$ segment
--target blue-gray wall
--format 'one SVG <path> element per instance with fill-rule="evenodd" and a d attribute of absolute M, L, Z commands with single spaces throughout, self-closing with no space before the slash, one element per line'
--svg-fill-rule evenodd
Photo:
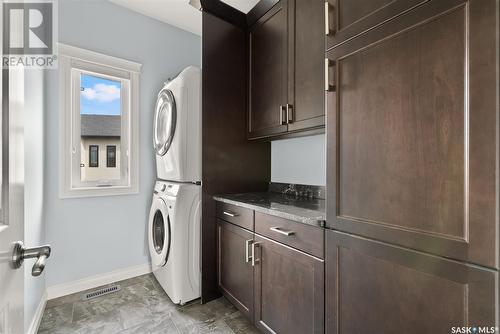
<path fill-rule="evenodd" d="M 64 0 L 59 2 L 59 41 L 66 44 L 141 63 L 143 67 L 140 82 L 140 108 L 139 145 L 140 165 L 139 194 L 134 195 L 94 198 L 70 199 L 59 199 L 58 186 L 59 181 L 58 150 L 59 143 L 58 76 L 57 71 L 50 71 L 48 79 L 46 133 L 45 211 L 47 241 L 53 245 L 53 254 L 47 264 L 47 285 L 51 286 L 132 266 L 141 265 L 149 262 L 146 231 L 154 181 L 156 177 L 152 144 L 152 133 L 153 111 L 157 93 L 166 79 L 175 75 L 188 65 L 201 65 L 201 41 L 200 37 L 120 7 L 106 1 L 74 1 Z"/>
<path fill-rule="evenodd" d="M 271 161 L 271 178 L 273 182 L 304 184 L 315 185 L 326 185 L 326 163 L 325 140 L 325 135 L 316 135 L 312 136 L 273 141 L 271 145 L 272 154 Z"/>

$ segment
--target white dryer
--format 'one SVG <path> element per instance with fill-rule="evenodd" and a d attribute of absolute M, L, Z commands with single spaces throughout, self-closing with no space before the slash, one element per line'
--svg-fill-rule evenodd
<path fill-rule="evenodd" d="M 154 146 L 156 154 L 157 179 L 181 182 L 199 182 L 201 178 L 201 68 L 190 66 L 185 69 L 173 80 L 167 83 L 159 93 L 155 109 L 154 122 Z"/>
<path fill-rule="evenodd" d="M 184 304 L 201 296 L 200 283 L 200 247 L 201 187 L 193 184 L 182 184 L 156 181 L 152 205 L 149 217 L 148 237 L 153 273 L 158 281 L 172 301 L 177 304 Z"/>

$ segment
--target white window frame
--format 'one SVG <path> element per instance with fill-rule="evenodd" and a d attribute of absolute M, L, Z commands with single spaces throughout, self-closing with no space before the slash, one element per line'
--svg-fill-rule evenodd
<path fill-rule="evenodd" d="M 139 143 L 138 129 L 139 117 L 139 78 L 142 65 L 138 63 L 71 46 L 59 43 L 59 83 L 60 145 L 59 149 L 60 157 L 60 198 L 67 198 L 106 196 L 132 194 L 138 193 L 139 159 L 138 151 Z M 121 82 L 121 104 L 122 116 L 120 158 L 120 168 L 123 175 L 119 181 L 108 181 L 104 184 L 97 182 L 81 182 L 81 159 L 80 94 L 80 74 L 87 74 Z"/>

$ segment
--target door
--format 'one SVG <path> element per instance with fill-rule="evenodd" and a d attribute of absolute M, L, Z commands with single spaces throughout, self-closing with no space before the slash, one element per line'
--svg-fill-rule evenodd
<path fill-rule="evenodd" d="M 289 0 L 281 0 L 250 28 L 249 39 L 249 89 L 248 138 L 251 139 L 280 134 L 287 131 L 286 118 L 286 109 L 288 90 L 288 17 L 289 13 L 288 8 Z"/>
<path fill-rule="evenodd" d="M 263 333 L 275 334 L 308 334 L 313 333 L 322 334 L 324 330 L 324 261 L 266 238 L 256 235 L 255 242 L 252 246 L 254 248 L 255 264 L 254 270 L 255 278 L 255 324 Z"/>
<path fill-rule="evenodd" d="M 288 100 L 291 105 L 287 110 L 288 132 L 324 127 L 325 121 L 324 66 L 324 55 L 325 51 L 324 38 L 324 0 L 295 0 L 290 2 L 289 9 L 292 17 L 290 24 L 289 82 L 290 91 Z"/>
<path fill-rule="evenodd" d="M 326 17 L 328 17 L 325 27 L 327 49 L 343 42 L 359 34 L 385 22 L 429 0 L 372 0 L 368 1 L 364 0 L 327 0 L 325 5 Z"/>
<path fill-rule="evenodd" d="M 248 319 L 253 320 L 254 311 L 253 283 L 254 285 L 253 272 L 249 251 L 250 244 L 253 242 L 253 233 L 244 229 L 218 219 L 217 226 L 218 285 L 225 297 L 233 303 Z"/>
<path fill-rule="evenodd" d="M 336 90 L 328 93 L 327 176 L 327 225 L 331 228 L 439 255 L 498 269 L 497 173 L 498 169 L 498 89 L 496 73 L 498 62 L 497 2 L 493 0 L 476 1 L 432 0 L 417 8 L 332 49 L 327 55 L 331 62 L 330 75 L 335 76 Z"/>
<path fill-rule="evenodd" d="M 175 98 L 171 90 L 165 88 L 160 91 L 155 108 L 153 136 L 154 147 L 157 155 L 162 156 L 167 153 L 171 145 L 175 133 L 177 116 L 177 111 Z"/>
<path fill-rule="evenodd" d="M 1 113 L 1 135 L 2 149 L 0 152 L 1 168 L 0 235 L 0 333 L 13 334 L 24 333 L 24 270 L 15 270 L 12 266 L 13 243 L 24 239 L 24 134 L 23 130 L 24 76 L 23 69 L 11 69 L 1 70 L 1 96 L 2 100 Z"/>
<path fill-rule="evenodd" d="M 326 235 L 326 334 L 347 334 L 360 333 L 385 334 L 460 333 L 452 327 L 473 326 L 488 327 L 488 332 L 481 328 L 470 333 L 495 333 L 489 328 L 498 326 L 495 317 L 498 312 L 495 308 L 497 272 L 403 248 L 343 233 L 327 230 Z"/>

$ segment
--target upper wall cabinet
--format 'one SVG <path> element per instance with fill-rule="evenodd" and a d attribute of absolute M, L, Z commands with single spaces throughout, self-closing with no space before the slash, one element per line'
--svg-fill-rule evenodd
<path fill-rule="evenodd" d="M 496 185 L 498 162 L 498 116 L 496 70 L 498 65 L 496 19 L 498 9 L 495 0 L 468 1 L 450 0 L 432 0 L 417 8 L 332 49 L 327 54 L 331 66 L 329 74 L 336 86 L 328 95 L 328 181 L 327 225 L 332 228 L 443 256 L 491 267 L 498 268 L 498 220 L 497 216 L 498 196 Z"/>
<path fill-rule="evenodd" d="M 249 105 L 248 138 L 252 139 L 275 136 L 300 131 L 320 128 L 324 127 L 324 74 L 323 70 L 324 58 L 324 0 L 281 0 L 249 29 Z"/>
<path fill-rule="evenodd" d="M 383 23 L 429 0 L 333 0 L 327 0 L 325 4 L 325 31 L 327 35 L 327 49 L 328 49 L 378 25 Z"/>

